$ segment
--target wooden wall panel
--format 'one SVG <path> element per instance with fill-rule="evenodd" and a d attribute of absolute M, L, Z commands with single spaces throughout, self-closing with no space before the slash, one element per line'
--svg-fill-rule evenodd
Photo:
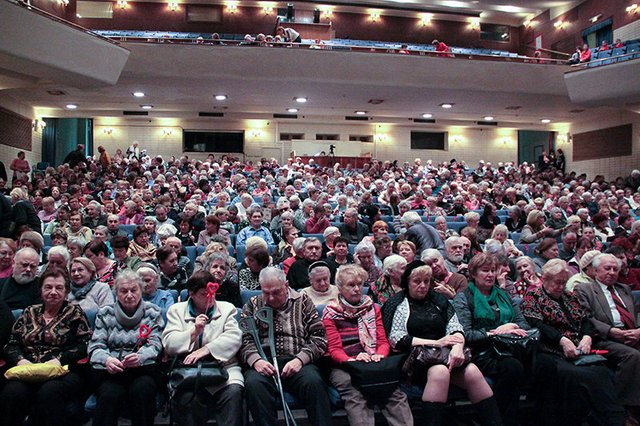
<path fill-rule="evenodd" d="M 31 120 L 6 109 L 0 108 L 0 144 L 6 145 L 25 150 L 31 151 L 32 147 L 32 122 Z"/>
<path fill-rule="evenodd" d="M 625 125 L 576 134 L 573 135 L 573 161 L 580 161 L 614 157 L 627 156 L 632 154 L 632 132 L 633 128 L 632 124 Z"/>

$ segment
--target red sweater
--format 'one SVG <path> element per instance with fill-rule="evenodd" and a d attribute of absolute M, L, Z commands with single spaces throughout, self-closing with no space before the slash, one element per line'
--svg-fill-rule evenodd
<path fill-rule="evenodd" d="M 327 334 L 328 344 L 328 351 L 331 358 L 335 363 L 339 364 L 354 358 L 360 353 L 365 351 L 359 340 L 358 331 L 357 319 L 336 321 L 328 318 L 324 318 L 323 323 Z M 380 309 L 378 305 L 374 305 L 376 316 L 376 336 L 377 340 L 376 353 L 387 357 L 390 351 L 390 346 L 388 342 L 383 324 Z"/>
<path fill-rule="evenodd" d="M 306 220 L 306 233 L 312 234 L 316 234 L 323 233 L 325 229 L 329 227 L 330 223 L 328 219 L 324 217 L 319 220 L 315 216 Z"/>

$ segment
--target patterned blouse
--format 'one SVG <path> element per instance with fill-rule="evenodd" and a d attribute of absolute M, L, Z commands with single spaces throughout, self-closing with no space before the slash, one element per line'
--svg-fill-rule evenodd
<path fill-rule="evenodd" d="M 12 365 L 23 359 L 38 363 L 44 362 L 57 358 L 62 365 L 71 364 L 87 356 L 87 345 L 91 337 L 91 331 L 86 317 L 83 311 L 79 306 L 65 302 L 56 317 L 47 324 L 44 319 L 44 305 L 40 304 L 27 307 L 14 325 L 9 343 L 5 346 L 4 351 L 8 362 Z"/>

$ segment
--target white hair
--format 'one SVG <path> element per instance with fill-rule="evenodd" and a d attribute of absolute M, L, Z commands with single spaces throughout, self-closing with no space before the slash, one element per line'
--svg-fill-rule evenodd
<path fill-rule="evenodd" d="M 421 222 L 421 218 L 418 214 L 418 213 L 411 211 L 407 211 L 409 212 L 404 213 L 401 219 L 401 221 L 405 226 L 409 227 L 414 225 L 417 223 Z"/>

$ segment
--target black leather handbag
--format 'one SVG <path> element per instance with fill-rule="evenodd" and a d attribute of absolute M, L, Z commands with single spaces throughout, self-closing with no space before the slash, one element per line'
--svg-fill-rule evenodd
<path fill-rule="evenodd" d="M 341 368 L 350 374 L 353 386 L 360 391 L 369 403 L 378 403 L 385 402 L 400 385 L 401 373 L 401 367 L 405 359 L 405 355 L 391 355 L 376 362 L 351 361 L 341 364 Z"/>
<path fill-rule="evenodd" d="M 491 348 L 494 354 L 498 358 L 513 357 L 523 361 L 525 361 L 531 358 L 535 350 L 540 339 L 540 333 L 537 328 L 533 328 L 527 331 L 527 336 L 519 336 L 511 334 L 505 334 L 490 336 Z"/>
<path fill-rule="evenodd" d="M 227 381 L 229 377 L 228 373 L 224 367 L 217 361 L 210 359 L 201 360 L 193 364 L 184 364 L 181 360 L 175 359 L 169 372 L 168 377 L 168 383 L 169 387 L 172 392 L 193 392 L 195 395 L 201 387 L 213 386 L 218 385 Z"/>
<path fill-rule="evenodd" d="M 418 368 L 428 368 L 434 365 L 448 365 L 449 356 L 451 351 L 451 348 L 447 346 L 423 345 L 421 346 L 415 346 L 412 350 L 409 356 L 402 367 L 403 374 L 409 378 L 411 378 L 415 369 Z M 471 351 L 468 347 L 464 347 L 463 351 L 464 355 L 464 362 L 460 367 L 470 364 L 472 356 Z"/>

